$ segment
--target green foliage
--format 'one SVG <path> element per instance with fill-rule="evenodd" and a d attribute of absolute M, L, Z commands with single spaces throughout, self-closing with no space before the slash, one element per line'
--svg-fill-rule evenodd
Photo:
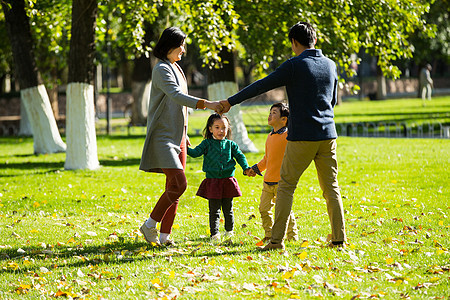
<path fill-rule="evenodd" d="M 96 37 L 97 38 L 98 60 L 101 62 L 110 64 L 111 66 L 126 59 L 132 59 L 137 55 L 144 55 L 148 56 L 151 49 L 145 46 L 144 36 L 145 34 L 145 22 L 152 24 L 156 22 L 164 10 L 164 6 L 170 1 L 162 0 L 151 1 L 137 0 L 131 0 L 123 1 L 115 0 L 113 1 L 101 1 L 99 4 L 99 12 L 97 20 Z M 109 44 L 112 51 L 108 57 L 107 44 Z"/>
<path fill-rule="evenodd" d="M 71 16 L 71 1 L 67 0 L 57 1 L 43 0 L 41 1 L 28 1 L 27 13 L 30 18 L 30 26 L 35 45 L 35 49 L 34 53 L 36 57 L 36 62 L 45 83 L 48 88 L 52 88 L 54 82 L 61 84 L 61 75 L 63 71 L 67 66 L 70 40 Z"/>
<path fill-rule="evenodd" d="M 318 33 L 317 47 L 322 49 L 326 55 L 336 61 L 341 69 L 351 73 L 349 66 L 351 62 L 350 56 L 358 52 L 361 47 L 378 58 L 378 64 L 385 75 L 395 78 L 399 77 L 400 71 L 393 64 L 397 59 L 411 57 L 413 49 L 408 43 L 408 39 L 415 30 L 420 30 L 428 36 L 433 36 L 434 27 L 425 22 L 424 15 L 429 9 L 430 4 L 426 1 L 416 1 L 412 2 L 407 0 L 396 1 L 392 0 L 386 1 L 344 1 L 336 0 L 314 1 L 244 1 L 237 1 L 236 10 L 242 18 L 244 25 L 239 31 L 240 42 L 244 44 L 243 60 L 247 63 L 254 60 L 259 74 L 263 74 L 268 68 L 271 61 L 283 59 L 290 51 L 290 43 L 287 39 L 288 28 L 299 21 L 307 21 L 314 25 Z M 281 48 L 283 44 L 286 49 Z"/>
<path fill-rule="evenodd" d="M 445 62 L 450 63 L 450 9 L 449 11 L 450 4 L 448 0 L 435 0 L 431 2 L 430 10 L 425 15 L 426 22 L 435 28 L 435 36 L 429 34 L 425 31 L 418 29 L 411 38 L 411 44 L 414 48 L 414 59 L 418 65 L 422 65 L 428 61 L 441 59 Z"/>
<path fill-rule="evenodd" d="M 11 72 L 10 66 L 12 65 L 12 59 L 13 61 L 12 54 L 9 39 L 7 38 L 8 34 L 7 33 L 5 20 L 3 12 L 3 10 L 0 10 L 0 37 L 4 37 L 5 38 L 0 38 L 0 77 Z"/>
<path fill-rule="evenodd" d="M 411 58 L 414 48 L 408 41 L 413 32 L 420 32 L 420 36 L 428 38 L 432 49 L 442 49 L 442 53 L 448 53 L 448 12 L 440 13 L 439 6 L 446 7 L 448 0 L 425 1 L 393 0 L 380 1 L 374 0 L 355 0 L 351 1 L 335 0 L 314 1 L 306 0 L 211 0 L 207 1 L 189 0 L 174 1 L 168 0 L 125 0 L 99 1 L 97 36 L 98 61 L 112 63 L 133 58 L 137 55 L 149 55 L 152 44 L 146 46 L 143 39 L 146 28 L 150 27 L 157 33 L 167 26 L 178 25 L 188 34 L 188 42 L 192 41 L 198 46 L 200 55 L 207 66 L 219 68 L 226 61 L 221 61 L 219 54 L 222 49 L 238 49 L 243 67 L 250 69 L 255 68 L 258 77 L 266 74 L 291 55 L 290 43 L 287 39 L 287 33 L 291 25 L 302 20 L 314 24 L 318 33 L 317 47 L 322 49 L 326 55 L 335 60 L 342 70 L 352 73 L 350 56 L 364 49 L 372 55 L 378 57 L 378 65 L 385 75 L 396 78 L 400 75 L 400 70 L 393 64 L 397 59 Z M 43 0 L 41 1 L 27 1 L 33 34 L 37 43 L 36 50 L 39 67 L 44 70 L 42 75 L 47 76 L 48 70 L 55 67 L 62 70 L 66 65 L 70 36 L 71 0 L 56 1 Z M 108 42 L 112 50 L 109 57 L 106 50 Z M 435 28 L 438 38 L 433 40 Z M 436 21 L 432 21 L 435 16 L 439 16 Z"/>
<path fill-rule="evenodd" d="M 234 7 L 234 1 L 226 1 L 213 0 L 207 1 L 187 0 L 179 1 L 173 6 L 182 28 L 188 35 L 190 39 L 194 40 L 198 46 L 200 54 L 205 64 L 210 67 L 219 67 L 223 63 L 229 63 L 222 61 L 219 52 L 224 48 L 232 50 L 236 47 L 236 31 L 242 23 Z"/>
<path fill-rule="evenodd" d="M 305 7 L 307 1 L 272 1 L 268 0 L 258 1 L 254 1 L 236 0 L 236 9 L 241 17 L 243 25 L 239 27 L 237 32 L 239 37 L 241 64 L 255 69 L 256 74 L 259 77 L 269 72 L 276 67 L 283 61 L 288 58 L 291 53 L 290 43 L 287 37 L 288 30 L 293 24 L 297 22 L 296 18 L 291 20 L 290 16 L 291 12 L 296 10 L 296 7 Z"/>
<path fill-rule="evenodd" d="M 353 12 L 358 21 L 359 41 L 364 49 L 373 56 L 378 57 L 378 65 L 384 74 L 397 79 L 400 75 L 399 69 L 392 63 L 401 58 L 408 58 L 412 57 L 413 47 L 409 44 L 408 39 L 416 30 L 420 30 L 425 34 L 429 36 L 434 36 L 434 27 L 427 24 L 424 18 L 424 14 L 429 11 L 430 3 L 427 1 L 407 1 L 409 0 L 395 1 L 372 1 L 356 2 Z"/>

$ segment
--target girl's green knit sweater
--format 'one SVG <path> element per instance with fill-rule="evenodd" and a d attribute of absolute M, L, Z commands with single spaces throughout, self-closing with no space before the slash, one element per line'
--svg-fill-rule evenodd
<path fill-rule="evenodd" d="M 234 177 L 236 161 L 237 161 L 244 171 L 249 168 L 249 166 L 245 156 L 235 142 L 227 139 L 222 140 L 208 139 L 204 139 L 196 148 L 188 148 L 187 154 L 192 157 L 199 157 L 203 154 L 203 166 L 202 170 L 206 173 L 206 178 L 223 178 Z"/>

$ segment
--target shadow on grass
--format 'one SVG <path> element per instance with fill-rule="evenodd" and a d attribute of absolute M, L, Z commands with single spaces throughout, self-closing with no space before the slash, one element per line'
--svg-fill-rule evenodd
<path fill-rule="evenodd" d="M 123 159 L 117 160 L 112 159 L 108 160 L 103 159 L 99 161 L 101 166 L 110 167 L 117 167 L 134 166 L 138 166 L 140 163 L 140 158 L 131 158 L 127 159 Z"/>
<path fill-rule="evenodd" d="M 35 246 L 31 247 L 24 247 L 27 251 L 18 254 L 19 248 L 14 248 L 8 249 L 0 254 L 0 260 L 5 262 L 0 270 L 0 274 L 5 273 L 20 273 L 25 274 L 30 271 L 38 271 L 41 267 L 45 267 L 50 270 L 57 268 L 73 268 L 82 267 L 90 265 L 113 265 L 150 260 L 157 258 L 163 258 L 170 259 L 174 257 L 204 257 L 209 258 L 226 255 L 240 255 L 260 252 L 255 248 L 250 249 L 238 243 L 224 245 L 211 245 L 207 243 L 199 242 L 180 243 L 173 247 L 154 247 L 145 242 L 129 242 L 115 242 L 102 245 L 88 246 L 56 247 L 50 250 Z M 18 264 L 24 261 L 24 257 L 34 261 L 30 267 L 22 267 Z M 60 265 L 62 259 L 74 258 L 77 257 L 77 261 Z M 143 251 L 146 255 L 140 255 Z M 42 259 L 42 263 L 38 262 Z"/>
<path fill-rule="evenodd" d="M 9 163 L 4 165 L 4 168 L 11 169 L 27 170 L 40 169 L 50 169 L 50 170 L 40 173 L 50 173 L 64 168 L 64 162 L 22 162 L 20 163 Z"/>
<path fill-rule="evenodd" d="M 64 170 L 64 162 L 62 161 L 60 162 L 23 162 L 9 163 L 2 166 L 6 169 L 30 170 L 41 169 L 48 169 L 43 172 L 33 172 L 33 174 L 39 174 L 52 173 L 52 172 Z M 113 159 L 105 159 L 99 160 L 101 166 L 110 167 L 119 167 L 134 166 L 138 166 L 140 162 L 140 158 L 136 158 L 124 159 L 117 160 Z M 14 177 L 18 175 L 10 175 Z M 9 177 L 6 174 L 5 177 Z"/>
<path fill-rule="evenodd" d="M 0 158 L 11 158 L 16 157 L 20 158 L 35 157 L 39 156 L 39 154 L 33 154 L 29 153 L 31 154 L 24 154 L 8 155 L 0 155 Z"/>

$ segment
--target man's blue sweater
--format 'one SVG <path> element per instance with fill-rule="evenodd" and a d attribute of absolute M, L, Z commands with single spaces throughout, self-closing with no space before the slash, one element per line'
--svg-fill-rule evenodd
<path fill-rule="evenodd" d="M 297 56 L 286 61 L 273 72 L 264 78 L 253 83 L 234 95 L 228 98 L 229 104 L 234 105 L 242 102 L 245 100 L 275 88 L 285 86 L 288 98 L 290 111 L 288 125 L 288 135 L 287 139 L 291 141 L 317 141 L 337 138 L 333 109 L 337 101 L 337 90 L 338 80 L 336 66 L 334 62 L 323 55 L 321 50 L 317 49 L 307 49 Z"/>

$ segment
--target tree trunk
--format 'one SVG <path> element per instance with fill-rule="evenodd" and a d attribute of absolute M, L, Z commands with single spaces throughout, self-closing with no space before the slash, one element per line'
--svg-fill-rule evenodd
<path fill-rule="evenodd" d="M 54 117 L 57 119 L 59 118 L 59 113 L 58 92 L 58 73 L 56 60 L 53 60 L 53 65 L 49 71 L 49 72 L 51 76 L 50 83 L 50 87 L 47 88 L 47 92 L 49 97 L 50 102 Z"/>
<path fill-rule="evenodd" d="M 21 100 L 25 109 L 31 125 L 34 137 L 34 153 L 41 154 L 60 152 L 64 152 L 67 148 L 60 136 L 55 119 L 52 112 L 48 95 L 40 77 L 40 74 L 37 68 L 33 48 L 33 44 L 28 17 L 25 11 L 25 2 L 22 0 L 1 1 L 2 8 L 4 12 L 8 34 L 10 38 L 15 67 L 16 77 L 19 81 L 21 92 Z"/>
<path fill-rule="evenodd" d="M 65 169 L 97 169 L 99 165 L 97 150 L 95 126 L 94 93 L 93 81 L 94 77 L 95 36 L 95 32 L 97 9 L 97 0 L 74 0 L 72 4 L 72 23 L 69 59 L 69 74 L 67 90 L 66 125 L 67 151 L 65 165 Z"/>
<path fill-rule="evenodd" d="M 135 58 L 132 76 L 132 93 L 133 99 L 132 108 L 131 123 L 135 125 L 141 124 L 146 126 L 147 122 L 148 107 L 151 88 L 151 78 L 153 65 L 151 57 L 147 57 L 144 55 L 139 56 L 141 57 Z M 155 32 L 152 29 L 149 24 L 146 24 L 144 40 L 144 46 L 149 46 L 151 42 L 156 36 Z"/>
<path fill-rule="evenodd" d="M 49 98 L 50 103 L 53 114 L 56 120 L 57 119 L 59 118 L 59 113 L 58 94 L 58 86 L 55 81 L 55 83 L 53 83 L 52 88 L 48 89 L 47 91 Z"/>
<path fill-rule="evenodd" d="M 386 79 L 381 70 L 380 67 L 377 66 L 377 86 L 376 99 L 378 100 L 382 100 L 386 99 Z"/>
<path fill-rule="evenodd" d="M 133 98 L 131 114 L 131 124 L 136 125 L 146 125 L 147 123 L 148 108 L 151 89 L 151 80 L 147 81 L 143 81 L 139 82 L 135 81 L 132 82 L 132 96 Z"/>
<path fill-rule="evenodd" d="M 34 151 L 39 154 L 46 153 L 64 152 L 66 150 L 66 146 L 60 136 L 47 93 L 46 89 L 44 85 L 38 85 L 40 86 L 21 89 L 21 99 L 23 99 L 23 103 L 31 123 L 34 140 Z"/>
<path fill-rule="evenodd" d="M 147 123 L 147 113 L 151 87 L 151 80 L 152 66 L 151 59 L 142 55 L 134 60 L 134 65 L 132 77 L 132 93 L 133 99 L 132 108 L 131 123 L 135 125 L 141 124 L 144 125 Z"/>
<path fill-rule="evenodd" d="M 234 62 L 234 54 L 225 48 L 220 54 L 223 64 L 221 68 L 217 69 L 210 69 L 208 79 L 209 79 L 208 90 L 208 98 L 212 101 L 217 101 L 225 99 L 238 92 L 238 88 L 235 77 Z M 245 126 L 239 104 L 231 108 L 228 114 L 232 128 L 232 135 L 233 139 L 239 146 L 243 152 L 258 152 L 258 149 L 254 145 L 252 141 L 248 138 L 248 134 Z"/>
<path fill-rule="evenodd" d="M 22 99 L 20 102 L 20 124 L 18 136 L 26 136 L 30 137 L 33 136 L 32 126 L 31 126 L 29 117 L 24 105 L 24 101 Z"/>
<path fill-rule="evenodd" d="M 242 67 L 244 80 L 244 86 L 247 86 L 252 83 L 252 75 L 253 65 L 247 65 L 249 66 L 244 66 Z"/>

